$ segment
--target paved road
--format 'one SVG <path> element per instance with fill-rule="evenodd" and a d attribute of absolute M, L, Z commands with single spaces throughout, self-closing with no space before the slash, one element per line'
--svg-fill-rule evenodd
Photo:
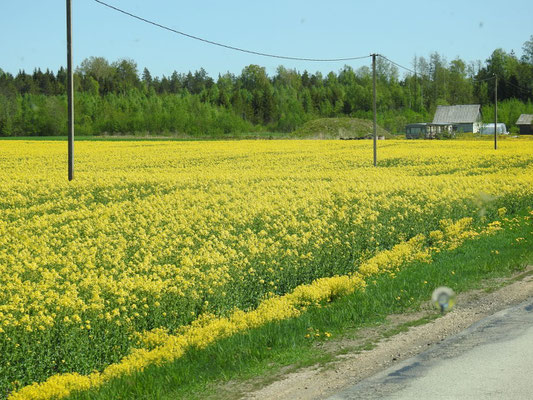
<path fill-rule="evenodd" d="M 533 400 L 533 297 L 519 305 L 499 312 L 478 322 L 459 334 L 447 339 L 423 353 L 404 361 L 329 398 L 329 400 L 370 399 L 393 399 L 397 400 L 414 399 L 524 399 Z"/>

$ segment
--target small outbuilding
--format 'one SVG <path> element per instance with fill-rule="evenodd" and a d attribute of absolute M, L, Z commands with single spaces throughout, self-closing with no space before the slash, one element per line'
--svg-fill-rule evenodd
<path fill-rule="evenodd" d="M 434 139 L 442 135 L 448 135 L 453 136 L 453 126 L 450 124 L 444 124 L 422 123 L 415 123 L 406 125 L 406 139 Z"/>
<path fill-rule="evenodd" d="M 432 125 L 439 126 L 452 126 L 454 132 L 468 132 L 479 133 L 482 125 L 482 121 L 481 106 L 477 104 L 472 105 L 464 105 L 442 106 L 438 106 L 434 116 Z"/>
<path fill-rule="evenodd" d="M 519 118 L 516 123 L 520 130 L 519 132 L 521 135 L 524 134 L 533 134 L 533 114 L 521 114 Z"/>
<path fill-rule="evenodd" d="M 421 139 L 426 138 L 427 127 L 428 123 L 414 123 L 406 125 L 406 138 L 409 139 Z"/>

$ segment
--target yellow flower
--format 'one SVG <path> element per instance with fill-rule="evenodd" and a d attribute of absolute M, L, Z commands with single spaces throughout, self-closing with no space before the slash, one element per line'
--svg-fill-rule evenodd
<path fill-rule="evenodd" d="M 111 379 L 180 357 L 190 344 L 201 348 L 216 340 L 272 321 L 295 318 L 310 307 L 320 307 L 380 279 L 397 276 L 410 262 L 431 262 L 432 255 L 519 222 L 510 212 L 518 204 L 530 204 L 533 197 L 533 141 L 507 142 L 495 158 L 485 142 L 433 141 L 418 142 L 392 141 L 381 150 L 383 159 L 403 161 L 374 169 L 368 167 L 368 143 L 342 143 L 338 141 L 147 142 L 79 142 L 77 149 L 81 170 L 73 186 L 64 179 L 62 144 L 48 141 L 6 141 L 2 143 L 0 179 L 3 206 L 0 221 L 0 340 L 29 348 L 61 357 L 62 352 L 45 340 L 50 330 L 59 330 L 72 342 L 91 334 L 94 349 L 121 355 L 122 360 L 105 368 L 103 372 L 83 376 L 75 374 L 55 375 L 52 368 L 37 378 L 44 383 L 20 389 L 20 397 L 62 398 L 72 390 L 96 387 Z M 147 338 L 145 346 L 139 338 L 140 348 L 117 347 L 106 340 L 105 330 L 116 331 L 117 336 Z M 154 335 L 141 331 L 147 326 L 179 328 L 174 332 Z M 244 311 L 233 308 L 242 303 L 259 305 Z M 80 361 L 73 369 L 84 366 L 84 353 L 72 358 Z M 202 310 L 218 313 L 210 317 L 197 317 Z M 496 214 L 501 221 L 490 221 Z M 326 260 L 337 260 L 333 266 Z"/>

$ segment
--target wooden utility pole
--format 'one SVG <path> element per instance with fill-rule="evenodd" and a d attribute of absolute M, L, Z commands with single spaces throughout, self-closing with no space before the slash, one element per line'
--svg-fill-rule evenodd
<path fill-rule="evenodd" d="M 495 128 L 494 137 L 494 149 L 497 150 L 497 96 L 498 78 L 496 74 L 495 77 L 495 88 L 494 93 L 495 91 L 494 106 L 494 130 Z"/>
<path fill-rule="evenodd" d="M 377 54 L 371 54 L 372 58 L 373 80 L 373 164 L 376 168 L 377 164 L 377 128 L 376 95 L 376 58 Z"/>
<path fill-rule="evenodd" d="M 73 81 L 72 58 L 72 43 L 71 10 L 71 0 L 66 0 L 67 37 L 67 89 L 68 111 L 68 180 L 71 181 L 74 177 L 74 106 L 73 102 L 74 98 Z"/>

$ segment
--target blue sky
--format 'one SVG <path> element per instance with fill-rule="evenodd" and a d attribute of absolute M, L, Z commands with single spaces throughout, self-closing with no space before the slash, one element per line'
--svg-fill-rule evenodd
<path fill-rule="evenodd" d="M 328 58 L 364 56 L 374 52 L 382 54 L 400 64 L 411 67 L 414 55 L 427 57 L 436 50 L 450 61 L 458 56 L 467 62 L 487 59 L 496 47 L 522 55 L 522 45 L 533 33 L 533 0 L 494 1 L 490 0 L 407 1 L 309 0 L 232 1 L 106 0 L 110 4 L 184 32 L 234 46 L 267 53 L 310 58 Z M 79 65 L 84 58 L 101 55 L 111 61 L 128 57 L 137 62 L 140 73 L 145 66 L 156 76 L 169 75 L 175 70 L 182 72 L 194 71 L 202 67 L 214 78 L 227 71 L 238 74 L 247 64 L 263 65 L 271 76 L 279 65 L 312 72 L 338 71 L 345 63 L 317 63 L 279 60 L 239 53 L 209 45 L 176 35 L 115 12 L 91 0 L 73 0 L 74 65 Z M 0 15 L 0 69 L 16 74 L 20 68 L 30 72 L 35 68 L 56 70 L 66 64 L 65 0 L 3 0 Z M 355 68 L 370 64 L 370 59 L 346 63 Z"/>

